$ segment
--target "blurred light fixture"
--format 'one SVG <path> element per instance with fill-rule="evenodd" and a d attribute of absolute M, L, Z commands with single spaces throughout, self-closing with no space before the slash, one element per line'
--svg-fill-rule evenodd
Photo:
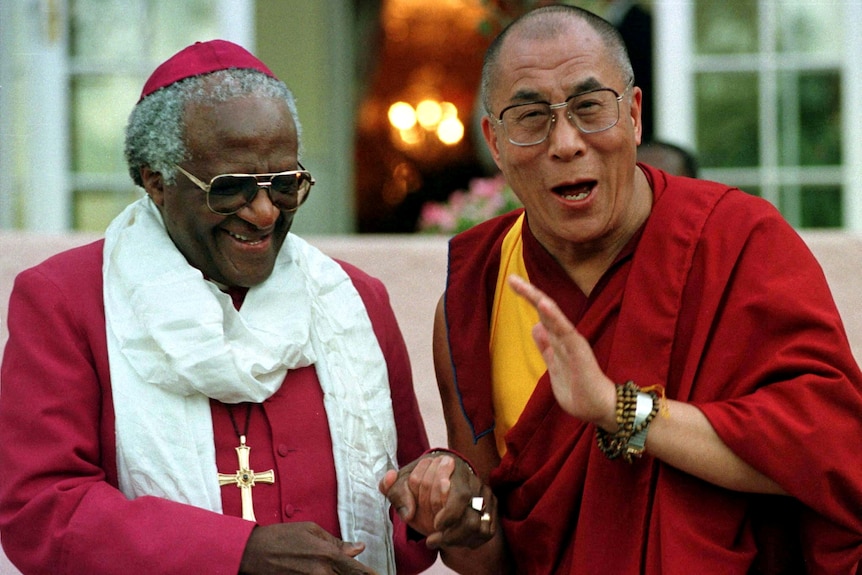
<path fill-rule="evenodd" d="M 465 129 L 463 124 L 458 117 L 458 111 L 456 106 L 450 102 L 441 102 L 431 99 L 425 99 L 418 103 L 415 108 L 411 104 L 401 101 L 393 103 L 390 107 L 388 113 L 388 120 L 395 130 L 396 143 L 410 147 L 421 146 L 432 135 L 442 143 L 448 146 L 456 145 L 463 139 Z"/>
<path fill-rule="evenodd" d="M 396 102 L 390 106 L 388 113 L 388 118 L 391 124 L 398 130 L 410 130 L 416 123 L 416 114 L 412 106 L 405 102 Z"/>
<path fill-rule="evenodd" d="M 442 142 L 447 145 L 455 145 L 463 139 L 464 133 L 464 126 L 456 116 L 452 118 L 447 118 L 441 121 L 437 128 L 437 135 Z"/>
<path fill-rule="evenodd" d="M 442 118 L 442 109 L 439 102 L 432 100 L 424 100 L 416 106 L 416 116 L 419 123 L 423 128 L 429 131 L 433 131 L 440 122 Z"/>

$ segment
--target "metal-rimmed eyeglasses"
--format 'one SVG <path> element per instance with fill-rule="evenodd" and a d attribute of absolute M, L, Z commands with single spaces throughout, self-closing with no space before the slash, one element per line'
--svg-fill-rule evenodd
<path fill-rule="evenodd" d="M 207 205 L 211 212 L 221 215 L 232 215 L 254 200 L 260 188 L 265 188 L 272 203 L 282 211 L 292 212 L 297 210 L 307 198 L 312 187 L 316 182 L 311 173 L 298 163 L 300 169 L 276 173 L 254 174 L 233 173 L 216 175 L 207 184 L 178 165 L 174 166 L 206 194 Z"/>
<path fill-rule="evenodd" d="M 502 110 L 499 118 L 491 117 L 497 124 L 501 126 L 508 141 L 517 146 L 530 146 L 544 142 L 549 136 L 552 126 L 556 121 L 555 109 L 565 108 L 568 120 L 582 133 L 589 134 L 605 131 L 616 125 L 619 120 L 619 105 L 624 95 L 633 86 L 633 78 L 628 83 L 621 94 L 610 88 L 598 88 L 570 96 L 563 102 L 552 104 L 545 102 L 531 102 L 511 105 Z"/>

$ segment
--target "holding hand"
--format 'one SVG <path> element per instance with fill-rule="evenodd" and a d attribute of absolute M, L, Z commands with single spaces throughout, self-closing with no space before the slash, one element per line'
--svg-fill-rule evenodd
<path fill-rule="evenodd" d="M 428 547 L 453 546 L 475 548 L 490 540 L 496 531 L 497 516 L 496 509 L 496 499 L 488 486 L 483 484 L 464 460 L 451 454 L 442 454 L 438 452 L 425 455 L 398 471 L 389 471 L 380 482 L 380 491 L 386 495 L 401 517 L 410 527 L 426 536 Z"/>

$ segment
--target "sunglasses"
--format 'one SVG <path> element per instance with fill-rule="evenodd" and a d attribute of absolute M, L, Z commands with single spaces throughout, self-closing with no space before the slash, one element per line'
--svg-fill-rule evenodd
<path fill-rule="evenodd" d="M 276 173 L 258 174 L 223 174 L 213 177 L 208 184 L 204 182 L 178 165 L 174 166 L 206 194 L 207 207 L 213 212 L 220 215 L 232 215 L 240 210 L 254 199 L 261 188 L 266 188 L 271 202 L 282 211 L 294 212 L 307 198 L 311 188 L 316 182 L 309 171 L 299 164 L 300 169 Z"/>

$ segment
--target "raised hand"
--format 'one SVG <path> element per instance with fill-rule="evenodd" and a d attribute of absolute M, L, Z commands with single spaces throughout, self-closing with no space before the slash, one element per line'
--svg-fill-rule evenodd
<path fill-rule="evenodd" d="M 616 430 L 615 409 L 616 395 L 614 383 L 602 372 L 589 343 L 577 330 L 553 300 L 542 291 L 518 276 L 510 275 L 507 281 L 514 291 L 532 304 L 539 314 L 540 322 L 533 329 L 533 337 L 547 365 L 554 394 L 559 404 L 566 412 L 583 421 L 592 422 L 608 430 Z"/>

